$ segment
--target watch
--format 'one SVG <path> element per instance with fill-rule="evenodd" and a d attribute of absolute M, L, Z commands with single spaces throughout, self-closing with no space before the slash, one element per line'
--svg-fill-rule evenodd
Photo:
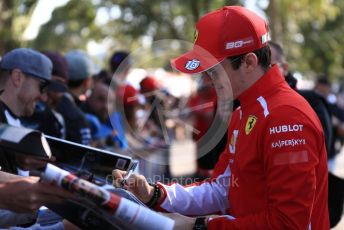
<path fill-rule="evenodd" d="M 198 217 L 198 219 L 197 217 L 194 225 L 193 230 L 206 230 L 208 229 L 205 223 L 205 221 L 206 217 Z"/>

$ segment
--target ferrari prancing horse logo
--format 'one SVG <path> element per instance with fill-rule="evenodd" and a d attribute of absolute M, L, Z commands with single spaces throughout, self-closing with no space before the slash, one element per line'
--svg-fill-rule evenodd
<path fill-rule="evenodd" d="M 258 118 L 252 115 L 251 114 L 248 118 L 247 123 L 246 121 L 245 131 L 246 135 L 248 135 L 254 127 L 256 123 L 257 119 Z"/>

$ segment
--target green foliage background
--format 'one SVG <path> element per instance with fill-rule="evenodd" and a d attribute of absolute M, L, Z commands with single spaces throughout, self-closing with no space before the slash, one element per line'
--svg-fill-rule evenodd
<path fill-rule="evenodd" d="M 177 39 L 193 42 L 194 25 L 203 14 L 226 5 L 239 5 L 244 3 L 239 0 L 154 0 L 147 1 L 141 0 L 71 0 L 64 6 L 55 9 L 50 21 L 42 26 L 36 39 L 31 41 L 22 40 L 22 35 L 30 20 L 33 11 L 38 1 L 34 0 L 2 0 L 0 4 L 0 33 L 1 37 L 0 50 L 0 55 L 9 50 L 19 46 L 29 46 L 41 50 L 57 50 L 63 53 L 70 49 L 85 49 L 87 44 L 91 39 L 97 42 L 108 41 L 111 45 L 112 49 L 108 51 L 108 57 L 114 50 L 121 49 L 133 50 L 144 45 L 144 40 Z M 284 47 L 292 70 L 300 72 L 309 78 L 313 78 L 322 72 L 332 79 L 339 79 L 343 77 L 344 54 L 344 14 L 344 1 L 340 0 L 256 0 L 257 7 L 262 7 L 263 3 L 268 1 L 268 5 L 264 10 L 269 20 L 272 40 L 280 42 Z M 109 21 L 105 24 L 99 26 L 94 22 L 99 8 L 108 13 Z M 167 66 L 168 60 L 162 59 L 153 63 L 146 62 L 147 66 Z M 148 52 L 143 55 L 149 61 L 153 53 Z M 114 9 L 120 12 L 119 17 L 113 17 Z M 108 62 L 104 60 L 104 68 Z"/>

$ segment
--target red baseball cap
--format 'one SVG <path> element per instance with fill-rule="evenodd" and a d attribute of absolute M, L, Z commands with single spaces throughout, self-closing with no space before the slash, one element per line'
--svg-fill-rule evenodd
<path fill-rule="evenodd" d="M 157 90 L 159 87 L 157 82 L 153 77 L 149 76 L 147 76 L 147 77 L 143 79 L 140 83 L 141 92 L 144 93 L 151 92 Z"/>
<path fill-rule="evenodd" d="M 123 105 L 135 105 L 139 103 L 138 99 L 139 95 L 139 93 L 133 86 L 129 85 L 123 85 L 125 86 L 120 86 L 116 91 L 116 95 L 118 98 L 123 100 Z"/>
<path fill-rule="evenodd" d="M 235 56 L 251 52 L 261 48 L 268 44 L 268 26 L 265 20 L 251 11 L 243 7 L 237 6 L 226 6 L 218 10 L 209 13 L 202 17 L 196 25 L 195 42 L 193 49 L 179 57 L 171 61 L 172 66 L 179 71 L 186 73 L 198 73 L 203 72 L 211 68 L 223 60 L 227 57 Z"/>

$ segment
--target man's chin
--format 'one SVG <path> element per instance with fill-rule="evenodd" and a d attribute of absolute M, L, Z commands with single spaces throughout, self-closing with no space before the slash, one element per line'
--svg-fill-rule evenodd
<path fill-rule="evenodd" d="M 35 108 L 34 110 L 35 107 L 31 108 L 26 108 L 24 111 L 23 116 L 28 117 L 32 116 L 34 114 Z"/>

